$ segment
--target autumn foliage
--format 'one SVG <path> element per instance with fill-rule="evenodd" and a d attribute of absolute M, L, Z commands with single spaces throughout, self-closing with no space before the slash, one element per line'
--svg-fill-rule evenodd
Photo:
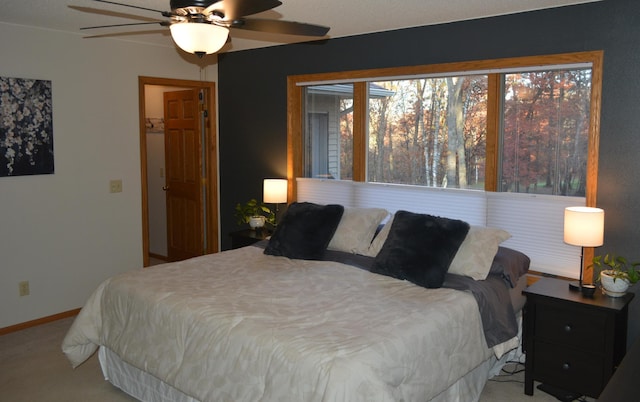
<path fill-rule="evenodd" d="M 368 108 L 368 181 L 459 188 L 484 188 L 486 155 L 488 79 L 486 75 L 465 76 L 385 81 L 370 83 L 370 94 Z M 585 191 L 587 143 L 588 138 L 591 70 L 586 69 L 502 74 L 501 137 L 501 191 L 523 192 L 581 196 Z M 354 101 L 344 96 L 340 102 L 340 163 L 342 172 L 349 172 L 351 166 L 353 117 L 350 112 Z M 340 178 L 349 179 L 349 173 L 343 173 Z"/>

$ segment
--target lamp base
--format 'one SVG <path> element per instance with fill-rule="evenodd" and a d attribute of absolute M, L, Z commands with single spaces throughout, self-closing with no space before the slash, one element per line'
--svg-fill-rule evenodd
<path fill-rule="evenodd" d="M 570 281 L 569 286 L 570 291 L 581 292 L 583 296 L 588 297 L 594 297 L 596 286 L 594 285 L 588 284 L 584 284 L 580 282 L 571 282 Z"/>

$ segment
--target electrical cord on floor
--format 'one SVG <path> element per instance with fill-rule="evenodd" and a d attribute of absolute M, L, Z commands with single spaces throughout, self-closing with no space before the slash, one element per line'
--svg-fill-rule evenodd
<path fill-rule="evenodd" d="M 502 369 L 501 372 L 503 372 L 507 375 L 512 375 L 520 373 L 525 371 L 524 365 L 525 364 L 518 361 L 508 361 Z M 513 364 L 514 366 L 513 370 L 509 371 L 506 367 L 506 364 Z M 520 367 L 522 368 L 517 368 Z"/>
<path fill-rule="evenodd" d="M 499 375 L 497 375 L 488 381 L 501 382 L 507 382 L 524 383 L 524 380 L 509 378 L 517 374 L 521 373 L 525 371 L 524 367 L 524 363 L 517 361 L 507 361 L 501 370 Z M 512 365 L 513 368 L 507 368 L 507 365 Z"/>

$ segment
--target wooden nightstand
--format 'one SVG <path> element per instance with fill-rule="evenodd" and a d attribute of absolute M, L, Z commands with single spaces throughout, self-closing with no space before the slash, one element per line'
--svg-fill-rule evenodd
<path fill-rule="evenodd" d="M 231 248 L 234 249 L 247 246 L 268 238 L 272 233 L 268 229 L 256 230 L 247 229 L 230 233 L 231 241 Z"/>
<path fill-rule="evenodd" d="M 593 298 L 583 297 L 580 292 L 569 290 L 567 281 L 549 278 L 542 278 L 522 292 L 527 298 L 524 313 L 523 345 L 526 354 L 525 373 L 525 394 L 533 395 L 534 380 L 570 392 L 597 398 L 604 388 L 625 355 L 626 347 L 628 306 L 635 294 L 629 293 L 619 298 L 612 298 L 602 294 L 599 288 Z"/>

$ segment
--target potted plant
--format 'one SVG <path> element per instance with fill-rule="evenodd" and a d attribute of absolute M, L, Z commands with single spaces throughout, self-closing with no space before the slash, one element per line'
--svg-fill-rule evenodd
<path fill-rule="evenodd" d="M 256 199 L 252 199 L 243 204 L 238 203 L 235 208 L 235 216 L 239 225 L 248 223 L 252 229 L 262 228 L 267 222 L 273 225 L 275 224 L 275 214 L 265 205 L 263 203 L 259 203 Z"/>
<path fill-rule="evenodd" d="M 625 257 L 607 253 L 603 256 L 601 255 L 594 257 L 592 266 L 601 270 L 598 279 L 601 283 L 604 293 L 613 297 L 619 297 L 624 295 L 630 285 L 634 284 L 640 280 L 640 272 L 635 268 L 640 265 L 640 262 L 629 263 Z"/>

